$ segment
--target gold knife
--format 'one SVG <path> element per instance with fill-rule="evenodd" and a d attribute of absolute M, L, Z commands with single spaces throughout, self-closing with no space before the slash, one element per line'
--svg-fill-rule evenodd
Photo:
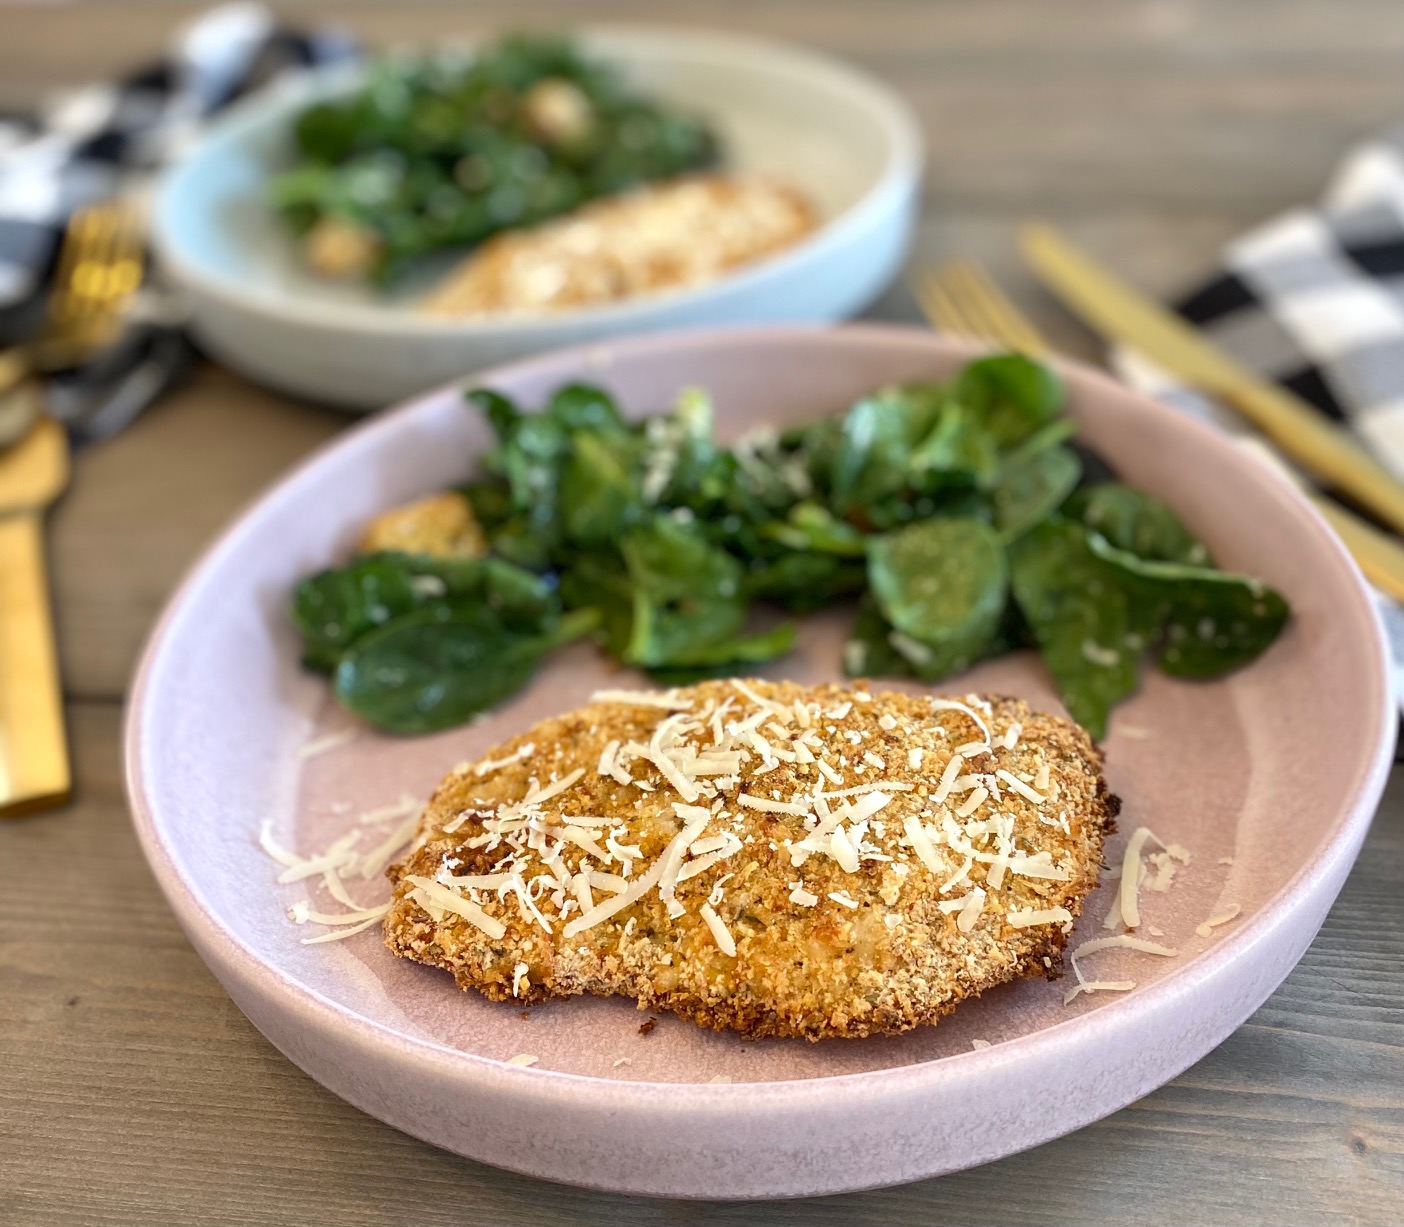
<path fill-rule="evenodd" d="M 63 803 L 70 795 L 71 781 L 57 659 L 44 562 L 42 514 L 67 485 L 69 466 L 68 440 L 62 426 L 44 417 L 15 445 L 0 455 L 0 817 L 18 816 Z"/>
<path fill-rule="evenodd" d="M 1332 488 L 1346 495 L 1397 531 L 1404 532 L 1404 486 L 1349 435 L 1293 393 L 1264 380 L 1213 344 L 1177 315 L 1132 288 L 1087 256 L 1046 223 L 1030 223 L 1022 229 L 1021 244 L 1025 257 L 1044 283 L 1095 331 L 1136 348 L 1183 381 L 1229 404 L 1271 439 L 1281 451 Z"/>

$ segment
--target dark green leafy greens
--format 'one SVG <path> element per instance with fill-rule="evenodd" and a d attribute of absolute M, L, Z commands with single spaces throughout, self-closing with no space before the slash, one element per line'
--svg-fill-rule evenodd
<path fill-rule="evenodd" d="M 1008 572 L 1004 548 L 996 531 L 977 518 L 931 518 L 871 539 L 869 547 L 869 580 L 874 601 L 894 631 L 905 637 L 906 655 L 923 676 L 941 676 L 964 669 L 985 654 L 997 632 L 1007 600 Z"/>
<path fill-rule="evenodd" d="M 560 598 L 544 578 L 499 559 L 442 559 L 395 553 L 379 553 L 359 558 L 349 566 L 316 574 L 300 583 L 294 601 L 294 619 L 304 639 L 304 662 L 311 668 L 332 673 L 339 700 L 377 726 L 401 732 L 427 732 L 460 724 L 510 695 L 529 678 L 541 657 L 556 646 L 594 630 L 600 618 L 592 609 L 563 615 Z"/>
<path fill-rule="evenodd" d="M 778 434 L 761 431 L 728 448 L 715 439 L 711 404 L 703 392 L 687 389 L 668 412 L 630 423 L 604 389 L 578 384 L 563 386 L 534 413 L 489 390 L 468 394 L 497 437 L 475 480 L 461 488 L 492 550 L 481 560 L 376 553 L 303 581 L 293 606 L 309 667 L 332 673 L 340 701 L 384 729 L 421 733 L 468 719 L 518 690 L 553 647 L 589 633 L 614 657 L 666 685 L 754 670 L 793 648 L 796 628 L 762 607 L 802 614 L 857 596 L 859 612 L 843 658 L 848 674 L 939 680 L 986 658 L 1028 646 L 1039 650 L 1070 712 L 1096 736 L 1104 736 L 1111 707 L 1133 692 L 1148 658 L 1176 677 L 1211 677 L 1254 660 L 1275 640 L 1289 615 L 1282 596 L 1253 579 L 1214 570 L 1205 548 L 1165 504 L 1113 479 L 1076 443 L 1057 373 L 1019 355 L 1000 355 L 972 363 L 953 380 L 882 388 L 845 411 Z"/>
<path fill-rule="evenodd" d="M 294 135 L 300 163 L 272 181 L 271 198 L 295 228 L 305 233 L 328 218 L 366 237 L 375 254 L 371 274 L 382 281 L 400 273 L 413 259 L 440 248 L 473 245 L 506 228 L 533 225 L 598 197 L 716 162 L 718 151 L 713 133 L 697 118 L 639 96 L 614 67 L 594 61 L 566 38 L 511 36 L 471 56 L 444 53 L 423 57 L 390 57 L 375 66 L 366 84 L 349 95 L 312 105 L 297 118 Z"/>

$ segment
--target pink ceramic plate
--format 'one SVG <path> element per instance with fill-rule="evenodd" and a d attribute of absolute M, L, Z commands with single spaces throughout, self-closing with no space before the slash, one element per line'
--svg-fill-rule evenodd
<path fill-rule="evenodd" d="M 1062 1003 L 1061 984 L 1021 982 L 966 1005 L 939 1027 L 879 1041 L 742 1041 L 665 1016 L 647 1036 L 630 1002 L 580 999 L 523 1012 L 458 992 L 444 975 L 390 957 L 374 929 L 340 943 L 305 946 L 284 911 L 305 887 L 275 885 L 276 869 L 255 843 L 261 820 L 302 852 L 326 846 L 361 810 L 427 794 L 442 772 L 538 718 L 581 702 L 611 674 L 599 654 L 582 645 L 553 662 L 527 692 L 475 726 L 420 740 L 396 740 L 367 732 L 315 758 L 298 755 L 310 738 L 352 726 L 319 679 L 303 673 L 285 607 L 296 579 L 344 555 L 365 519 L 382 508 L 463 479 L 489 435 L 454 389 L 441 390 L 351 432 L 286 478 L 222 537 L 187 580 L 158 627 L 134 688 L 126 756 L 136 825 L 149 860 L 192 942 L 251 1021 L 296 1064 L 350 1102 L 413 1135 L 503 1168 L 605 1189 L 680 1197 L 754 1197 L 824 1193 L 902 1182 L 994 1159 L 1082 1126 L 1160 1085 L 1219 1043 L 1276 988 L 1313 938 L 1355 857 L 1384 782 L 1391 726 L 1382 635 L 1357 570 L 1305 503 L 1283 481 L 1220 437 L 1084 368 L 1066 372 L 1085 437 L 1133 481 L 1172 503 L 1225 565 L 1256 573 L 1286 592 L 1296 613 L 1288 631 L 1260 662 L 1221 682 L 1194 685 L 1154 675 L 1116 714 L 1107 746 L 1110 782 L 1126 803 L 1111 863 L 1139 824 L 1195 854 L 1167 894 L 1143 893 L 1146 925 L 1182 953 L 1172 960 L 1120 950 L 1098 955 L 1097 976 L 1136 979 L 1135 991 Z M 637 413 L 658 409 L 690 383 L 713 391 L 723 432 L 802 421 L 886 382 L 946 374 L 971 351 L 918 330 L 857 327 L 716 332 L 652 338 L 548 356 L 482 377 L 531 404 L 565 379 L 603 380 Z M 951 687 L 1001 690 L 1056 704 L 1037 660 L 1019 656 L 983 666 Z M 815 619 L 798 656 L 773 672 L 807 679 L 836 677 L 842 621 Z M 1095 892 L 1073 941 L 1099 935 L 1110 892 Z M 1237 905 L 1239 918 L 1201 937 L 1198 924 Z M 366 900 L 385 897 L 383 882 L 357 885 Z M 539 1058 L 531 1069 L 505 1063 L 524 1052 Z"/>

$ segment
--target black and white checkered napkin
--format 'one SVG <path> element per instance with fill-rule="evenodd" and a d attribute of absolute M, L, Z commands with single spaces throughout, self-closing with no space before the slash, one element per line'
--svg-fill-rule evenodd
<path fill-rule="evenodd" d="M 1379 461 L 1404 480 L 1404 130 L 1403 126 L 1350 152 L 1317 208 L 1296 208 L 1267 222 L 1228 246 L 1221 274 L 1179 304 L 1180 311 L 1219 345 L 1262 374 L 1292 389 L 1324 414 L 1347 425 Z M 1272 450 L 1237 414 L 1187 389 L 1134 353 L 1122 349 L 1112 355 L 1113 365 L 1126 381 L 1228 431 L 1263 453 Z M 1404 609 L 1382 596 L 1379 602 L 1393 650 L 1395 691 L 1404 707 Z"/>
<path fill-rule="evenodd" d="M 280 28 L 262 5 L 238 2 L 212 10 L 179 31 L 166 58 L 113 84 L 91 85 L 57 98 L 32 116 L 0 116 L 0 313 L 12 327 L 33 326 L 25 307 L 42 296 L 46 278 L 51 273 L 66 220 L 75 208 L 119 194 L 141 191 L 156 170 L 187 146 L 209 117 L 233 101 L 285 73 L 354 56 L 357 50 L 349 37 L 334 31 L 303 33 Z"/>

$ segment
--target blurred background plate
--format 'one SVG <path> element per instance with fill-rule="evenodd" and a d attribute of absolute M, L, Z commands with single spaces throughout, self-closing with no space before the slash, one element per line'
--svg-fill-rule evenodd
<path fill-rule="evenodd" d="M 192 330 L 210 354 L 269 386 L 353 409 L 370 410 L 465 373 L 541 350 L 671 327 L 750 322 L 831 322 L 859 312 L 887 285 L 900 267 L 910 238 L 921 172 L 921 142 L 914 118 L 893 91 L 836 60 L 776 43 L 724 33 L 598 28 L 581 33 L 584 48 L 618 65 L 645 93 L 701 114 L 719 131 L 727 170 L 766 173 L 793 184 L 817 203 L 823 223 L 818 231 L 789 250 L 704 286 L 588 309 L 539 316 L 466 321 L 425 317 L 408 302 L 321 280 L 306 270 L 287 226 L 265 199 L 268 177 L 293 163 L 292 124 L 299 111 L 313 101 L 349 92 L 365 70 L 327 69 L 233 107 L 167 175 L 158 191 L 152 225 L 157 260 L 189 302 Z"/>

